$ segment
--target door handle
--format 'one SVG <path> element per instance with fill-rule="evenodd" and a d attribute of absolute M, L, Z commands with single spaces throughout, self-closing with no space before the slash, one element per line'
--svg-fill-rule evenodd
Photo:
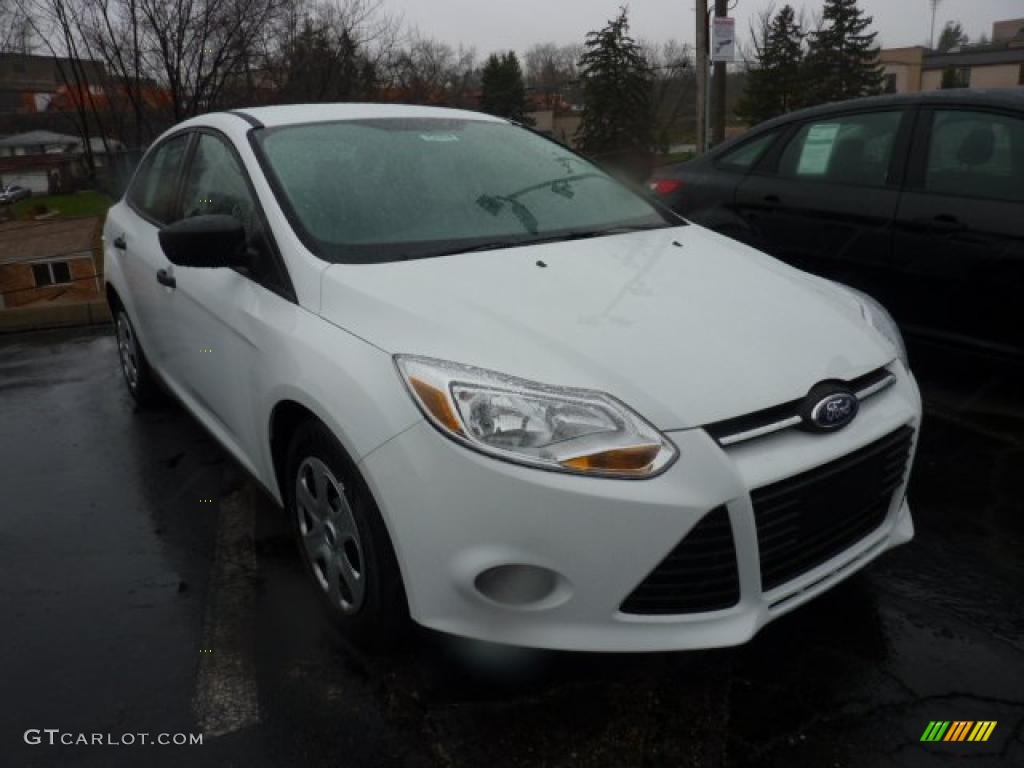
<path fill-rule="evenodd" d="M 941 233 L 952 233 L 961 232 L 967 229 L 966 225 L 962 222 L 958 220 L 956 216 L 949 214 L 941 214 L 934 217 L 923 217 L 914 219 L 913 223 L 920 227 Z"/>
<path fill-rule="evenodd" d="M 763 202 L 767 203 L 770 206 L 775 206 L 781 204 L 781 200 L 778 195 L 772 194 L 763 196 Z"/>
<path fill-rule="evenodd" d="M 117 249 L 122 250 L 126 250 L 126 240 L 123 234 L 114 238 L 113 242 L 113 246 Z"/>
<path fill-rule="evenodd" d="M 156 274 L 156 278 L 159 283 L 172 289 L 176 287 L 176 279 L 164 269 L 159 269 Z"/>

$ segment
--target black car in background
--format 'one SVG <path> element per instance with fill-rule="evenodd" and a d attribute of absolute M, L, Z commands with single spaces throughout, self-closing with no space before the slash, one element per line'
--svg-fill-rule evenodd
<path fill-rule="evenodd" d="M 965 89 L 867 98 L 808 109 L 768 121 L 690 162 L 657 170 L 648 187 L 675 211 L 696 222 L 765 251 L 793 265 L 865 291 L 888 307 L 906 334 L 911 347 L 975 352 L 990 360 L 1009 362 L 1015 372 L 1024 361 L 1024 88 L 986 91 Z"/>

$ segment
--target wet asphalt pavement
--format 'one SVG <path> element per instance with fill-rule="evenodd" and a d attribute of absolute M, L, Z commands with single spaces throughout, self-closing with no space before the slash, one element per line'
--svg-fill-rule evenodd
<path fill-rule="evenodd" d="M 910 497 L 918 531 L 915 541 L 892 552 L 847 583 L 767 627 L 748 645 L 732 650 L 631 656 L 525 652 L 475 645 L 415 629 L 406 649 L 387 658 L 366 658 L 348 647 L 322 617 L 281 516 L 195 422 L 177 406 L 136 414 L 119 378 L 114 339 L 103 329 L 0 337 L 0 764 L 14 766 L 310 765 L 360 766 L 924 766 L 954 764 L 1024 766 L 1024 401 L 1009 379 L 925 387 L 927 411 Z M 24 743 L 26 729 L 87 733 L 205 733 L 202 746 L 68 746 Z M 930 720 L 997 720 L 989 742 L 921 744 L 919 738 Z"/>

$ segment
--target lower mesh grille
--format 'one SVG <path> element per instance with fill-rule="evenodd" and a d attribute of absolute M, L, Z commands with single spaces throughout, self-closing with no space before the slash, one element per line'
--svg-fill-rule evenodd
<path fill-rule="evenodd" d="M 726 507 L 719 507 L 703 517 L 675 548 L 621 605 L 621 612 L 636 614 L 681 614 L 718 610 L 734 606 L 739 601 L 739 584 L 734 542 Z"/>
<path fill-rule="evenodd" d="M 894 492 L 904 482 L 914 431 L 909 427 L 904 427 L 838 460 L 756 490 L 751 494 L 759 544 L 762 589 L 770 590 L 827 561 L 877 529 L 885 520 Z"/>

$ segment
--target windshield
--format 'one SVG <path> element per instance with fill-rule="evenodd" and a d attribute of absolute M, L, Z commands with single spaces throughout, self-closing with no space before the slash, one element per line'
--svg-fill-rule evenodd
<path fill-rule="evenodd" d="M 510 124 L 473 120 L 403 118 L 362 120 L 288 126 L 257 131 L 257 139 L 268 175 L 300 236 L 323 257 L 333 261 L 372 262 L 419 258 L 476 249 L 502 247 L 639 229 L 680 225 L 681 221 L 662 211 L 565 147 Z"/>

